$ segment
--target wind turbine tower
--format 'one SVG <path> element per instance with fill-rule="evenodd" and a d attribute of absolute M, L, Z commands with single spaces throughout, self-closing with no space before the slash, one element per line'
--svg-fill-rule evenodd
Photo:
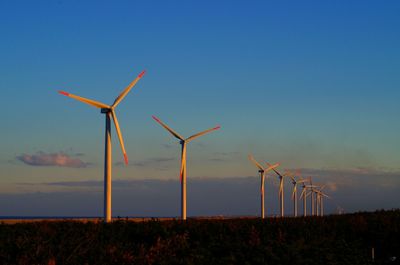
<path fill-rule="evenodd" d="M 260 191 L 261 193 L 261 218 L 264 219 L 265 215 L 265 201 L 264 197 L 265 191 L 264 187 L 265 179 L 265 174 L 272 169 L 273 169 L 279 166 L 280 164 L 278 163 L 274 165 L 267 167 L 269 168 L 264 168 L 261 164 L 257 162 L 251 154 L 250 153 L 248 157 L 250 161 L 254 163 L 259 170 L 258 172 L 260 173 L 261 187 Z"/>
<path fill-rule="evenodd" d="M 201 132 L 193 135 L 185 139 L 169 127 L 158 118 L 154 116 L 152 116 L 153 119 L 168 131 L 175 137 L 179 140 L 180 140 L 181 148 L 181 164 L 180 171 L 181 193 L 181 216 L 182 220 L 186 220 L 187 216 L 187 212 L 186 210 L 187 206 L 186 183 L 186 154 L 187 144 L 193 140 L 210 132 L 220 129 L 220 125 L 215 127 Z"/>
<path fill-rule="evenodd" d="M 278 175 L 280 181 L 279 188 L 279 194 L 278 194 L 280 209 L 280 216 L 283 217 L 284 217 L 284 185 L 283 180 L 285 176 L 286 175 L 281 175 L 278 171 L 273 168 L 272 170 Z M 269 166 L 271 166 L 271 164 L 267 163 L 265 163 Z"/>
<path fill-rule="evenodd" d="M 298 205 L 297 187 L 297 184 L 303 183 L 307 180 L 297 180 L 296 181 L 294 173 L 292 176 L 291 174 L 289 175 L 292 180 L 293 188 L 292 196 L 293 204 L 293 211 L 294 217 L 297 217 Z"/>
<path fill-rule="evenodd" d="M 79 96 L 68 93 L 64 91 L 59 91 L 59 93 L 87 104 L 101 109 L 101 113 L 105 115 L 105 143 L 104 176 L 104 219 L 106 223 L 111 222 L 112 216 L 111 207 L 112 175 L 112 160 L 111 131 L 111 119 L 112 117 L 115 126 L 126 165 L 128 164 L 128 157 L 125 150 L 124 143 L 119 125 L 116 114 L 115 109 L 118 105 L 129 92 L 132 88 L 144 75 L 146 71 L 143 71 L 129 84 L 115 100 L 113 104 L 109 105 L 89 99 L 84 98 Z"/>

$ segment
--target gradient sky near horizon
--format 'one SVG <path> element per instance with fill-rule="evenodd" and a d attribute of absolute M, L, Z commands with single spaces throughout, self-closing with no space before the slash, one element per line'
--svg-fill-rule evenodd
<path fill-rule="evenodd" d="M 396 1 L 8 1 L 0 1 L 0 85 L 3 108 L 3 116 L 0 134 L 0 192 L 4 202 L 19 205 L 4 211 L 0 215 L 27 215 L 32 206 L 14 201 L 20 196 L 34 196 L 38 194 L 64 194 L 72 192 L 81 180 L 85 189 L 103 179 L 104 119 L 99 110 L 57 94 L 60 89 L 109 104 L 144 68 L 147 73 L 118 107 L 117 112 L 130 161 L 129 167 L 120 166 L 123 159 L 117 140 L 113 134 L 114 179 L 118 181 L 161 180 L 178 180 L 179 146 L 177 141 L 150 118 L 154 114 L 185 137 L 218 124 L 223 128 L 191 143 L 188 150 L 188 177 L 209 182 L 253 176 L 256 182 L 256 169 L 247 159 L 247 153 L 253 153 L 257 160 L 282 163 L 282 170 L 300 168 L 304 176 L 312 175 L 321 183 L 329 183 L 328 191 L 343 208 L 353 211 L 380 208 L 398 208 L 400 185 L 400 49 L 400 2 Z M 224 214 L 248 213 L 244 204 Z M 93 201 L 99 209 L 91 214 L 101 215 L 101 201 Z M 257 191 L 245 193 L 258 202 Z M 173 215 L 178 213 L 178 209 L 161 213 Z M 92 191 L 102 195 L 97 183 Z M 57 211 L 45 210 L 41 213 L 52 215 Z M 217 210 L 208 213 L 206 209 L 199 214 L 217 214 Z M 378 203 L 372 203 L 377 196 L 382 196 Z M 67 214 L 84 214 L 71 210 Z M 123 199 L 118 207 L 125 209 Z"/>

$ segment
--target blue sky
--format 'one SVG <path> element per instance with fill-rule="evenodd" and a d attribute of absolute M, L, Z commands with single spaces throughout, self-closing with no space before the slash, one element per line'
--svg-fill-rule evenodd
<path fill-rule="evenodd" d="M 68 185 L 49 185 L 49 183 L 87 181 L 102 181 L 104 118 L 97 110 L 56 94 L 59 89 L 110 104 L 124 87 L 144 69 L 148 72 L 118 107 L 117 112 L 131 164 L 128 168 L 119 165 L 123 158 L 114 137 L 113 159 L 116 163 L 113 178 L 120 181 L 136 181 L 146 179 L 177 180 L 179 149 L 178 143 L 150 118 L 154 114 L 185 136 L 220 124 L 222 129 L 190 144 L 188 152 L 188 178 L 200 179 L 255 177 L 256 172 L 246 157 L 250 151 L 257 159 L 282 162 L 282 170 L 302 167 L 304 175 L 311 174 L 323 183 L 331 183 L 330 195 L 337 194 L 340 205 L 353 211 L 369 209 L 371 202 L 357 203 L 350 191 L 366 192 L 378 186 L 400 190 L 400 145 L 399 136 L 400 62 L 400 3 L 395 1 L 149 1 L 1 1 L 0 6 L 0 83 L 4 113 L 0 135 L 0 192 L 5 196 L 73 192 Z M 29 164 L 24 157 L 62 157 L 83 162 L 82 167 L 42 166 Z M 374 208 L 396 208 L 389 196 Z M 368 186 L 357 186 L 355 179 L 369 179 Z M 26 208 L 21 206 L 12 213 L 26 215 Z M 246 207 L 238 207 L 236 213 L 246 213 Z M 377 194 L 389 192 L 382 187 Z"/>

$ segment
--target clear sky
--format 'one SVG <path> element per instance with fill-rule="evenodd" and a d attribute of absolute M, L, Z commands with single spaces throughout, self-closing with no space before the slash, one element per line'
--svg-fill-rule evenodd
<path fill-rule="evenodd" d="M 281 170 L 300 168 L 303 176 L 312 175 L 319 183 L 330 183 L 327 191 L 337 202 L 331 202 L 332 212 L 338 204 L 349 211 L 399 207 L 400 175 L 400 48 L 400 1 L 82 1 L 0 1 L 0 92 L 4 111 L 0 133 L 0 193 L 2 198 L 0 215 L 36 215 L 29 203 L 35 201 L 44 207 L 40 214 L 85 214 L 85 209 L 74 211 L 73 193 L 83 187 L 100 198 L 86 205 L 92 215 L 101 215 L 101 182 L 103 177 L 104 118 L 98 110 L 58 94 L 59 89 L 109 104 L 145 68 L 147 73 L 118 107 L 117 112 L 130 161 L 129 167 L 120 166 L 123 159 L 117 140 L 113 138 L 114 179 L 139 193 L 135 200 L 147 199 L 141 208 L 129 208 L 129 203 L 123 200 L 114 202 L 114 214 L 151 215 L 150 206 L 161 200 L 156 191 L 151 198 L 146 191 L 138 192 L 134 184 L 146 180 L 162 181 L 178 179 L 179 161 L 179 146 L 177 141 L 150 118 L 155 115 L 184 136 L 221 124 L 221 130 L 200 138 L 188 147 L 188 178 L 204 183 L 191 189 L 199 194 L 215 182 L 214 194 L 224 194 L 236 202 L 246 202 L 237 207 L 222 205 L 214 211 L 200 210 L 212 199 L 189 197 L 188 214 L 253 214 L 251 207 L 258 203 L 258 182 L 256 169 L 246 158 L 250 152 L 260 161 L 281 162 Z M 154 213 L 160 215 L 178 215 L 179 204 L 177 184 L 164 186 L 171 202 L 168 209 Z M 238 196 L 237 187 L 225 191 L 220 179 L 239 185 L 252 176 L 256 187 Z M 273 194 L 275 177 L 271 175 L 268 188 Z M 59 199 L 61 204 L 51 209 L 49 201 Z M 272 197 L 267 204 L 277 205 Z"/>

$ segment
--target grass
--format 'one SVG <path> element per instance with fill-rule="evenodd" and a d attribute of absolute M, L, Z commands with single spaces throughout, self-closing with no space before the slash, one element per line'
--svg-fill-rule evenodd
<path fill-rule="evenodd" d="M 64 221 L 48 221 L 0 224 L 0 264 L 325 264 L 364 264 L 400 264 L 389 260 L 392 256 L 400 258 L 400 210 L 393 210 L 322 217 L 290 218 L 244 219 L 190 219 L 185 222 L 175 220 L 134 222 L 120 219 L 109 224 L 98 222 Z M 375 262 L 371 258 L 371 247 L 375 248 Z"/>

